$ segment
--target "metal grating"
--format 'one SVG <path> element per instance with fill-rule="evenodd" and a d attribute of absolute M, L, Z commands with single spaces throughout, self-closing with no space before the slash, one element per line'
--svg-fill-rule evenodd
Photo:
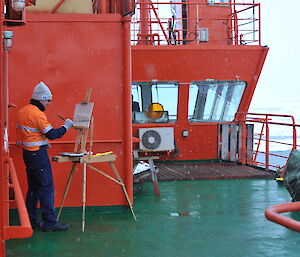
<path fill-rule="evenodd" d="M 267 172 L 247 166 L 239 165 L 235 163 L 231 163 L 223 162 L 219 163 L 213 162 L 197 162 L 163 163 L 158 163 L 154 163 L 159 170 L 157 176 L 159 181 L 185 180 L 196 180 L 219 179 L 235 179 L 258 178 L 273 178 L 273 175 Z"/>

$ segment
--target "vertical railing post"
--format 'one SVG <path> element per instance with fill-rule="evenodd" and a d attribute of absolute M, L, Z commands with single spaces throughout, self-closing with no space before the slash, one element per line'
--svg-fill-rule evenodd
<path fill-rule="evenodd" d="M 195 29 L 196 29 L 195 34 L 196 36 L 199 32 L 198 33 L 199 28 L 199 23 L 198 25 L 199 21 L 199 3 L 197 3 L 196 10 L 196 16 Z M 196 44 L 199 45 L 200 43 L 200 42 L 197 38 L 196 40 Z"/>
<path fill-rule="evenodd" d="M 149 24 L 148 23 L 149 5 L 148 0 L 140 0 L 140 34 L 138 38 L 138 44 L 145 45 L 149 44 L 148 43 L 149 32 L 148 28 Z"/>
<path fill-rule="evenodd" d="M 265 165 L 266 170 L 269 170 L 269 128 L 268 119 L 268 115 L 266 115 L 266 147 L 265 160 L 265 164 L 266 166 Z"/>
<path fill-rule="evenodd" d="M 297 142 L 297 133 L 295 125 L 293 125 L 293 146 L 292 150 L 296 150 Z"/>
<path fill-rule="evenodd" d="M 258 13 L 259 30 L 259 45 L 261 45 L 261 13 L 260 2 L 258 5 L 259 12 L 258 10 L 259 15 Z"/>
<path fill-rule="evenodd" d="M 237 18 L 238 19 L 236 11 L 236 4 L 234 3 L 233 15 L 234 27 L 234 44 L 237 45 L 238 45 L 238 22 Z"/>
<path fill-rule="evenodd" d="M 293 127 L 292 126 L 293 130 L 293 144 L 292 151 L 295 150 L 296 150 L 297 144 L 297 133 L 296 129 L 294 116 L 291 116 Z"/>

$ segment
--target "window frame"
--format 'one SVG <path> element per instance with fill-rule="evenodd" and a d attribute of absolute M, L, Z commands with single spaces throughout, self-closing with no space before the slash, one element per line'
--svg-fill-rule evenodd
<path fill-rule="evenodd" d="M 149 103 L 155 103 L 153 100 L 153 86 L 155 85 L 159 86 L 160 85 L 172 85 L 176 87 L 177 89 L 177 94 L 176 105 L 175 109 L 176 109 L 175 117 L 176 118 L 172 119 L 172 115 L 170 120 L 169 117 L 173 114 L 168 114 L 168 122 L 160 121 L 162 122 L 155 122 L 143 123 L 133 122 L 132 120 L 132 124 L 172 124 L 176 123 L 178 118 L 179 102 L 179 87 L 180 83 L 177 81 L 159 81 L 154 80 L 150 81 L 135 81 L 131 83 L 131 89 L 133 93 L 133 86 L 140 87 L 140 93 L 139 98 L 140 102 L 139 102 L 141 110 L 141 112 L 145 112 L 147 108 L 145 107 L 144 106 L 144 102 Z M 143 95 L 142 91 L 141 86 L 150 86 L 151 98 L 147 100 L 143 100 Z M 161 101 L 160 103 L 165 107 Z"/>
<path fill-rule="evenodd" d="M 188 122 L 191 124 L 216 123 L 233 122 L 236 114 L 238 110 L 247 85 L 247 81 L 233 81 L 225 80 L 227 81 L 215 80 L 207 80 L 203 81 L 192 81 L 189 86 L 188 111 Z M 209 92 L 209 85 L 218 85 L 213 96 L 214 99 L 208 98 L 207 94 L 199 97 L 198 94 L 200 93 L 199 86 L 203 85 L 207 87 L 206 92 L 207 93 Z M 230 112 L 230 108 L 231 104 L 234 100 L 235 94 L 239 94 L 239 102 L 237 106 L 235 106 L 236 109 L 233 116 L 233 119 L 227 120 L 223 118 L 227 116 L 230 117 L 226 112 Z M 192 114 L 190 113 L 191 109 L 191 102 L 190 104 L 191 98 L 191 86 L 193 85 L 198 87 L 197 94 L 195 101 L 193 105 Z M 211 103 L 212 102 L 210 109 L 209 119 L 205 119 L 205 108 L 207 108 L 206 104 L 208 99 Z M 222 104 L 222 99 L 220 93 L 224 94 L 223 93 L 225 83 L 230 83 L 226 90 L 224 99 Z M 234 90 L 235 86 L 243 86 L 243 89 L 239 91 Z M 221 118 L 217 119 L 213 119 L 219 112 Z M 203 117 L 201 118 L 195 119 L 191 118 L 196 115 Z M 203 102 L 203 104 L 198 106 L 197 102 Z M 195 114 L 196 109 L 198 109 L 198 113 Z M 219 107 L 221 103 L 221 113 Z M 241 84 L 234 85 L 234 83 L 239 83 Z M 221 84 L 224 87 L 220 88 Z M 217 92 L 219 90 L 219 95 Z"/>

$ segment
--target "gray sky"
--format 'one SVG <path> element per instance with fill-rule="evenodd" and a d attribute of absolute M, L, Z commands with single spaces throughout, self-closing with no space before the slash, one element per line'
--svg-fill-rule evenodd
<path fill-rule="evenodd" d="M 262 39 L 262 45 L 268 45 L 270 49 L 251 105 L 250 111 L 257 112 L 264 112 L 280 114 L 287 114 L 294 115 L 297 123 L 300 123 L 300 81 L 298 75 L 300 72 L 300 50 L 298 46 L 300 42 L 300 22 L 299 20 L 300 0 L 294 0 L 284 1 L 280 0 L 260 0 L 261 5 Z"/>

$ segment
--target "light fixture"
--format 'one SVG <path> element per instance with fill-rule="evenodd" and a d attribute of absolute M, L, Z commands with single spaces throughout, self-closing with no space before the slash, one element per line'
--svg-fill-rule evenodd
<path fill-rule="evenodd" d="M 22 12 L 24 10 L 25 6 L 25 0 L 12 0 L 12 2 L 11 6 L 14 11 L 18 12 Z"/>
<path fill-rule="evenodd" d="M 11 49 L 12 45 L 13 32 L 11 31 L 3 31 L 3 39 L 4 49 L 9 51 Z"/>
<path fill-rule="evenodd" d="M 187 137 L 189 135 L 189 131 L 188 130 L 184 130 L 183 129 L 182 134 L 183 137 Z"/>

